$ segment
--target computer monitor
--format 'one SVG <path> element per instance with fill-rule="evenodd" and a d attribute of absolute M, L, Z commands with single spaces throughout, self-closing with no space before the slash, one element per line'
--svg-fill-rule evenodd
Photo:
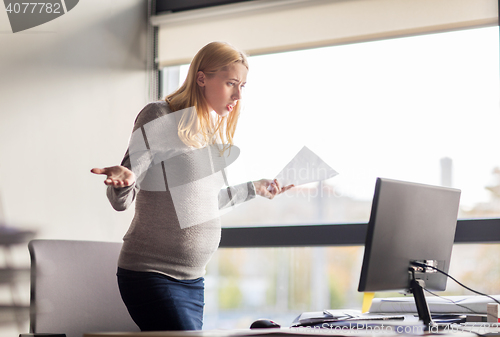
<path fill-rule="evenodd" d="M 447 273 L 449 268 L 456 227 L 460 196 L 460 190 L 450 188 L 406 182 L 382 178 L 377 178 L 370 219 L 367 231 L 364 255 L 358 291 L 363 292 L 390 291 L 404 291 L 413 293 L 420 319 L 427 325 L 433 324 L 423 292 L 423 288 L 436 291 L 445 290 L 447 277 L 432 268 L 417 267 L 414 262 L 433 266 Z"/>

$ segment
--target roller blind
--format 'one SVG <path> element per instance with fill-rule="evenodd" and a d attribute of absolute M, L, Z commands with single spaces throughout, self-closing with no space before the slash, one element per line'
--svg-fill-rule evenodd
<path fill-rule="evenodd" d="M 308 0 L 258 0 L 184 12 L 152 16 L 151 23 L 159 28 L 158 62 L 160 67 L 189 63 L 194 54 L 203 46 L 212 41 L 226 41 L 253 55 L 351 43 L 445 31 L 487 26 L 498 25 L 498 0 Z"/>

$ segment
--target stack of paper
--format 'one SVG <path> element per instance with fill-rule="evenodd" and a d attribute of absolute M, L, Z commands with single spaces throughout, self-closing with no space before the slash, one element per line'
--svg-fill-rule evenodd
<path fill-rule="evenodd" d="M 426 297 L 430 312 L 434 314 L 437 313 L 464 313 L 487 314 L 487 304 L 494 302 L 491 298 L 484 296 L 448 296 L 444 297 Z M 394 298 L 384 298 L 374 299 L 370 308 L 370 313 L 416 313 L 417 311 L 414 299 L 413 297 L 396 297 Z M 500 300 L 500 295 L 492 295 L 496 300 Z"/>
<path fill-rule="evenodd" d="M 418 321 L 411 315 L 395 315 L 364 313 L 358 310 L 344 310 L 340 309 L 338 310 L 326 310 L 322 312 L 304 312 L 292 322 L 292 327 L 317 325 L 324 323 L 330 323 L 370 321 L 387 321 L 391 320 L 412 321 Z"/>

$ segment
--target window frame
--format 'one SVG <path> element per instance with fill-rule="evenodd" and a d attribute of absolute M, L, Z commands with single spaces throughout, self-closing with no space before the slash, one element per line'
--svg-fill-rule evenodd
<path fill-rule="evenodd" d="M 230 227 L 223 227 L 219 248 L 252 248 L 275 247 L 307 247 L 330 246 L 357 246 L 364 245 L 368 223 L 340 223 L 336 224 L 288 225 L 276 226 Z M 458 219 L 454 243 L 457 244 L 494 243 L 500 243 L 500 218 L 479 218 L 475 219 Z M 163 76 L 159 76 L 158 80 L 161 89 Z M 500 17 L 500 0 L 498 0 L 498 17 Z M 170 83 L 171 87 L 176 83 Z"/>
<path fill-rule="evenodd" d="M 351 223 L 349 224 L 307 225 L 260 226 L 250 227 L 223 227 L 220 248 L 242 248 L 297 247 L 340 246 L 357 246 L 364 245 L 368 223 Z M 486 219 L 458 219 L 454 244 L 495 243 L 500 243 L 500 218 L 490 218 Z"/>

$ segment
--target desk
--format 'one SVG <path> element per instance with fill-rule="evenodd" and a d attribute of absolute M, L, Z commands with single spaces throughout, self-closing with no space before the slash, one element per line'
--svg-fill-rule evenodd
<path fill-rule="evenodd" d="M 291 329 L 285 328 L 280 329 L 264 329 L 252 330 L 248 329 L 234 330 L 213 330 L 191 331 L 170 331 L 148 332 L 139 332 L 135 333 L 129 332 L 118 332 L 96 333 L 92 333 L 84 334 L 84 337 L 244 337 L 266 335 L 266 336 L 279 335 L 288 335 Z"/>
<path fill-rule="evenodd" d="M 410 333 L 391 331 L 355 330 L 320 329 L 306 328 L 283 328 L 279 329 L 263 329 L 219 330 L 197 331 L 173 331 L 151 332 L 122 332 L 90 333 L 84 334 L 84 337 L 253 337 L 266 336 L 284 337 L 288 336 L 293 337 L 305 337 L 322 335 L 331 336 L 397 336 L 401 337 L 408 336 L 421 336 L 423 333 Z M 441 337 L 468 337 L 487 336 L 500 336 L 500 323 L 495 326 L 491 326 L 469 325 L 442 330 L 439 335 Z M 433 335 L 425 333 L 424 335 Z"/>

